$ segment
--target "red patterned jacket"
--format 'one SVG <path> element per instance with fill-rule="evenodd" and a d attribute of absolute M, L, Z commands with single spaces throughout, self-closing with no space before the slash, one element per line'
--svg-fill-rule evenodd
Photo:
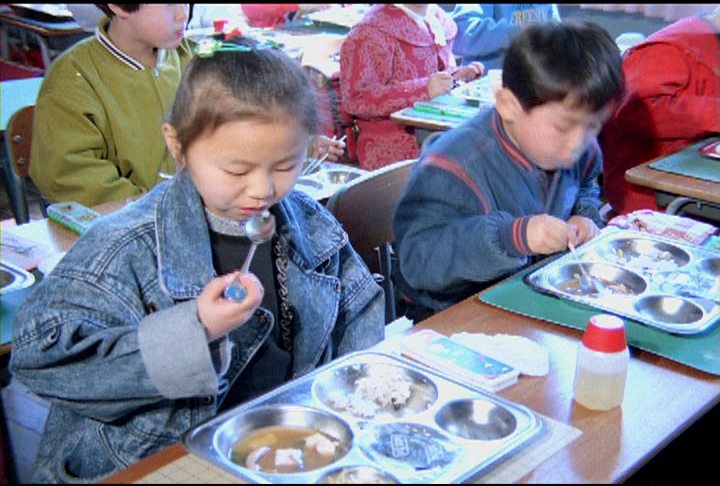
<path fill-rule="evenodd" d="M 341 48 L 340 65 L 342 105 L 344 110 L 357 118 L 360 129 L 358 140 L 358 155 L 361 167 L 372 170 L 400 160 L 416 158 L 420 151 L 413 131 L 390 120 L 390 115 L 397 110 L 411 106 L 417 101 L 429 99 L 427 88 L 429 75 L 439 71 L 455 72 L 457 67 L 451 48 L 458 29 L 454 22 L 441 8 L 434 8 L 435 15 L 443 27 L 447 41 L 445 46 L 437 45 L 428 29 L 422 29 L 408 14 L 391 4 L 376 4 L 350 31 Z"/>

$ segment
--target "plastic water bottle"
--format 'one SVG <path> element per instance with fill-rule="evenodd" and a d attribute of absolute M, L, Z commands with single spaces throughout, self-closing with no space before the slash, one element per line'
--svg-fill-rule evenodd
<path fill-rule="evenodd" d="M 575 379 L 574 384 L 574 400 L 591 410 L 609 410 L 622 404 L 624 395 L 629 359 L 629 351 L 627 347 L 624 322 L 616 316 L 602 314 L 591 317 L 578 349 Z"/>

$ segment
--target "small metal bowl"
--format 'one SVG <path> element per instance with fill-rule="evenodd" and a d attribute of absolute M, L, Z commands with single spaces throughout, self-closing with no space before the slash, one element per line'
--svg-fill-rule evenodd
<path fill-rule="evenodd" d="M 29 287 L 35 283 L 35 276 L 21 268 L 4 261 L 1 264 L 1 285 L 0 293 L 5 293 Z"/>
<path fill-rule="evenodd" d="M 296 185 L 304 187 L 299 188 L 302 189 L 309 188 L 312 190 L 323 190 L 324 184 L 316 180 L 302 177 L 297 180 Z"/>
<path fill-rule="evenodd" d="M 575 262 L 557 266 L 546 275 L 548 284 L 563 293 L 580 297 L 607 297 L 609 293 L 613 295 L 639 295 L 647 290 L 647 283 L 640 275 L 617 266 L 603 263 L 592 262 L 586 263 L 579 263 Z M 596 286 L 601 285 L 608 290 L 601 292 L 585 283 L 580 264 L 591 277 L 592 284 Z"/>
<path fill-rule="evenodd" d="M 704 313 L 701 307 L 690 301 L 679 297 L 664 295 L 653 295 L 642 298 L 635 302 L 634 306 L 635 310 L 643 316 L 656 322 L 667 324 L 676 324 L 678 325 L 689 324 L 700 321 L 704 317 Z"/>
<path fill-rule="evenodd" d="M 363 175 L 365 172 L 357 169 L 349 168 L 334 168 L 321 171 L 323 176 L 330 184 L 343 185 L 356 179 Z"/>
<path fill-rule="evenodd" d="M 596 250 L 599 255 L 607 261 L 620 266 L 645 271 L 670 271 L 687 265 L 690 261 L 691 257 L 685 250 L 675 245 L 644 238 L 617 238 L 604 242 L 598 246 Z"/>
<path fill-rule="evenodd" d="M 388 463 L 395 467 L 406 468 L 410 467 L 418 471 L 427 470 L 446 467 L 455 461 L 461 450 L 460 445 L 452 441 L 442 433 L 434 428 L 422 424 L 402 422 L 391 422 L 377 425 L 366 432 L 360 439 L 361 449 L 378 463 L 383 464 Z"/>
<path fill-rule="evenodd" d="M 442 429 L 451 434 L 466 439 L 487 441 L 501 439 L 510 435 L 517 429 L 517 421 L 514 415 L 504 407 L 483 399 L 467 400 L 454 400 L 442 406 L 435 416 L 435 421 Z"/>
<path fill-rule="evenodd" d="M 249 409 L 231 416 L 216 431 L 213 438 L 213 447 L 218 455 L 224 458 L 237 467 L 246 469 L 245 465 L 239 463 L 233 460 L 233 449 L 247 434 L 262 428 L 274 426 L 299 427 L 316 430 L 332 437 L 340 443 L 342 453 L 335 457 L 333 462 L 340 460 L 351 448 L 354 439 L 354 435 L 349 425 L 342 419 L 325 411 L 306 406 L 281 404 L 276 404 Z M 274 475 L 283 475 L 283 473 L 266 473 L 254 471 L 259 474 Z M 288 474 L 301 474 L 307 471 L 287 473 Z"/>
<path fill-rule="evenodd" d="M 386 472 L 376 468 L 368 466 L 348 466 L 330 471 L 322 476 L 317 482 L 317 484 L 400 484 L 401 482 L 394 476 Z"/>
<path fill-rule="evenodd" d="M 314 397 L 325 406 L 338 413 L 351 416 L 357 419 L 369 419 L 378 420 L 405 417 L 422 412 L 434 404 L 438 398 L 438 390 L 434 383 L 426 376 L 412 369 L 383 363 L 359 363 L 334 369 L 317 377 L 313 382 L 312 391 Z"/>
<path fill-rule="evenodd" d="M 720 258 L 716 257 L 708 258 L 699 261 L 697 264 L 698 269 L 703 273 L 716 278 L 720 278 Z"/>
<path fill-rule="evenodd" d="M 693 296 L 710 299 L 714 298 L 716 299 L 720 298 L 717 294 L 718 279 L 704 272 L 669 271 L 671 272 L 656 272 L 652 277 L 652 283 L 663 293 L 684 297 Z"/>

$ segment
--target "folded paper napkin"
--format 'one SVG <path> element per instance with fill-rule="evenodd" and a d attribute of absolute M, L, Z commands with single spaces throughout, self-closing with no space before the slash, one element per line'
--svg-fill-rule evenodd
<path fill-rule="evenodd" d="M 512 366 L 522 374 L 533 376 L 546 376 L 549 371 L 549 354 L 547 350 L 530 339 L 521 336 L 498 334 L 493 336 L 480 333 L 471 333 L 464 332 L 453 334 L 451 338 L 492 358 Z"/>
<path fill-rule="evenodd" d="M 700 245 L 718 230 L 710 224 L 700 222 L 690 218 L 645 209 L 636 211 L 623 215 L 619 215 L 613 218 L 608 222 L 608 226 L 615 226 L 624 229 L 630 229 L 649 233 L 655 235 L 685 241 L 695 245 Z"/>

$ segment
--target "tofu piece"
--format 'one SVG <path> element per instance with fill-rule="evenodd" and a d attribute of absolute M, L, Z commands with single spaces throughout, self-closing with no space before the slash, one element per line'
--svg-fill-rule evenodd
<path fill-rule="evenodd" d="M 302 453 L 302 449 L 277 449 L 275 456 L 275 466 L 278 467 L 298 466 L 301 470 L 304 467 L 303 462 Z"/>

